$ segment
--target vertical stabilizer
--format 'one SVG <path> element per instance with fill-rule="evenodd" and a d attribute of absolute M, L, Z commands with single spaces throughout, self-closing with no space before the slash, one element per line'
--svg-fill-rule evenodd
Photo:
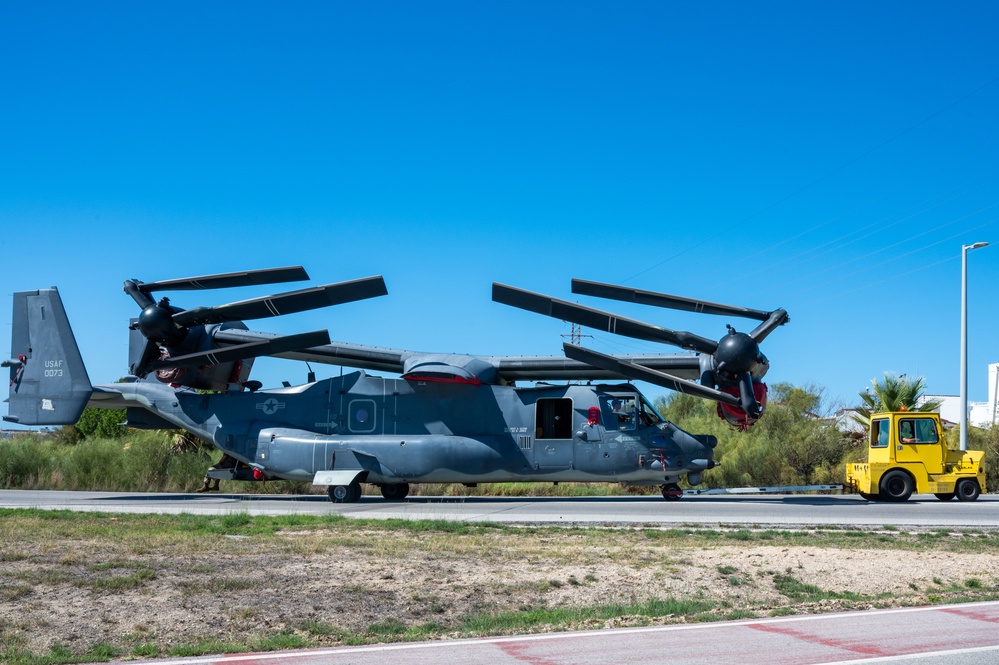
<path fill-rule="evenodd" d="M 92 387 L 57 289 L 52 289 L 14 293 L 11 358 L 2 364 L 10 367 L 10 391 L 8 415 L 4 420 L 27 425 L 54 425 L 73 424 L 78 420 L 92 393 Z"/>

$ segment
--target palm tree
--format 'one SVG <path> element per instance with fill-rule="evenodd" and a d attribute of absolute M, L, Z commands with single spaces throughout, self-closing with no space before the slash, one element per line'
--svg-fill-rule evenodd
<path fill-rule="evenodd" d="M 866 428 L 870 426 L 870 417 L 872 413 L 903 410 L 924 412 L 938 410 L 942 403 L 941 400 L 926 400 L 919 403 L 925 387 L 925 381 L 923 377 L 909 379 L 904 375 L 900 376 L 892 372 L 885 372 L 882 380 L 872 379 L 873 392 L 863 392 L 859 394 L 864 404 L 856 409 L 853 419 Z"/>

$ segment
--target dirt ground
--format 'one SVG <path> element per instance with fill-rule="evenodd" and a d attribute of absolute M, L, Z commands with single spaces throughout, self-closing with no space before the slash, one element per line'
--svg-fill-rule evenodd
<path fill-rule="evenodd" d="M 303 636 L 313 644 L 339 644 L 350 636 L 389 640 L 422 625 L 430 636 L 453 637 L 469 635 L 460 628 L 467 617 L 537 608 L 563 608 L 639 604 L 654 598 L 702 600 L 707 614 L 727 619 L 743 611 L 762 616 L 937 602 L 960 589 L 995 589 L 999 581 L 999 554 L 797 546 L 730 542 L 692 546 L 682 538 L 650 538 L 628 532 L 621 535 L 549 531 L 523 535 L 506 532 L 465 534 L 336 530 L 330 533 L 288 532 L 263 537 L 212 535 L 196 538 L 115 537 L 85 540 L 46 538 L 31 542 L 0 542 L 0 655 L 11 647 L 41 655 L 54 648 L 82 653 L 100 643 L 114 646 L 121 654 L 166 653 L 175 646 L 210 641 L 244 644 L 253 639 L 281 633 Z M 685 615 L 650 618 L 624 615 L 611 619 L 585 619 L 570 627 L 586 628 L 686 621 Z M 792 579 L 811 588 L 799 595 L 778 583 Z"/>

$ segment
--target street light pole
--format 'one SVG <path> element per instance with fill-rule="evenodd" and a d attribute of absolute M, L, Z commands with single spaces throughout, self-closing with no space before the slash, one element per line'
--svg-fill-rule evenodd
<path fill-rule="evenodd" d="M 967 450 L 968 436 L 968 416 L 967 375 L 968 364 L 967 351 L 967 253 L 972 250 L 987 246 L 989 242 L 977 242 L 971 245 L 962 245 L 962 281 L 961 304 L 960 393 L 960 450 Z"/>

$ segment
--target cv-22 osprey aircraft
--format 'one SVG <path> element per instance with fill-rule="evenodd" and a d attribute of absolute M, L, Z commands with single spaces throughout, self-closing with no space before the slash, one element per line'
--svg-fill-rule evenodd
<path fill-rule="evenodd" d="M 92 385 L 57 288 L 15 293 L 10 371 L 9 421 L 26 425 L 73 424 L 86 406 L 126 410 L 126 424 L 137 429 L 183 429 L 215 445 L 235 464 L 208 472 L 215 478 L 235 480 L 289 479 L 325 485 L 333 502 L 358 502 L 363 483 L 376 485 L 387 500 L 404 499 L 412 483 L 569 482 L 611 481 L 629 485 L 660 485 L 665 499 L 681 497 L 680 478 L 695 486 L 714 465 L 715 436 L 691 434 L 663 418 L 629 380 L 639 380 L 718 402 L 718 415 L 742 430 L 752 425 L 763 413 L 767 390 L 762 380 L 770 365 L 758 345 L 789 317 L 784 310 L 754 310 L 574 279 L 573 293 L 701 313 L 759 320 L 752 332 L 737 332 L 731 325 L 720 341 L 656 326 L 505 285 L 493 284 L 493 300 L 602 331 L 669 344 L 689 351 L 681 354 L 608 355 L 565 343 L 565 356 L 481 356 L 417 352 L 331 342 L 327 330 L 284 336 L 248 330 L 242 321 L 293 313 L 388 294 L 381 276 L 355 280 L 210 307 L 183 309 L 152 297 L 153 292 L 235 287 L 309 279 L 301 266 L 155 282 L 125 281 L 124 290 L 142 310 L 131 323 L 129 376 L 121 383 Z M 255 357 L 271 356 L 351 367 L 358 371 L 300 385 L 266 389 L 248 377 Z M 397 378 L 369 375 L 365 370 L 395 373 Z"/>

